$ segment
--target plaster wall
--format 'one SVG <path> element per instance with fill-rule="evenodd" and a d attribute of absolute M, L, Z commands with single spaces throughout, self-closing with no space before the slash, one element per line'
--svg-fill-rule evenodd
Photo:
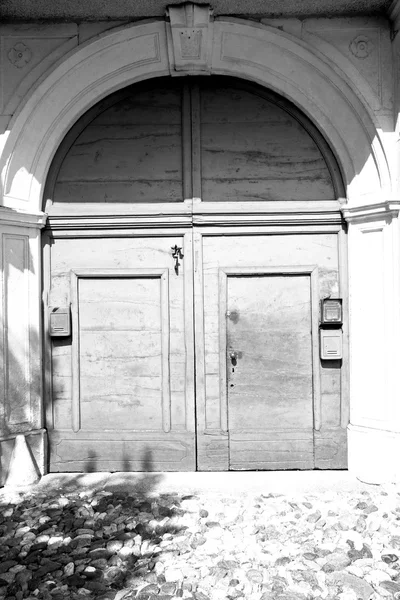
<path fill-rule="evenodd" d="M 343 213 L 349 228 L 350 378 L 350 469 L 371 480 L 400 478 L 400 467 L 391 462 L 384 476 L 381 466 L 400 439 L 399 384 L 397 374 L 400 359 L 397 341 L 400 335 L 399 294 L 400 256 L 398 211 L 399 207 L 398 87 L 399 35 L 392 40 L 390 21 L 377 17 L 317 19 L 275 19 L 260 17 L 253 21 L 215 20 L 211 71 L 252 79 L 279 91 L 306 112 L 329 141 L 342 169 L 348 195 L 343 201 Z M 101 97 L 136 79 L 170 73 L 163 19 L 153 25 L 132 25 L 122 21 L 50 24 L 18 23 L 0 26 L 0 121 L 4 207 L 0 211 L 2 241 L 3 297 L 2 314 L 3 336 L 3 397 L 0 404 L 0 438 L 3 451 L 3 478 L 7 467 L 10 444 L 17 432 L 34 435 L 43 440 L 41 385 L 40 256 L 39 237 L 44 221 L 40 202 L 47 170 L 59 143 L 74 121 Z M 158 62 L 149 60 L 144 36 L 151 31 L 158 33 Z M 33 446 L 40 468 L 44 469 L 44 441 Z M 56 123 L 45 131 L 46 118 Z M 46 133 L 46 150 L 40 138 Z M 374 444 L 378 438 L 386 443 Z M 135 70 L 129 65 L 136 60 Z"/>

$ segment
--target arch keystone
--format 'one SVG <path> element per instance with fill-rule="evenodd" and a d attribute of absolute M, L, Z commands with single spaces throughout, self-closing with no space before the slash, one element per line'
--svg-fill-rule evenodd
<path fill-rule="evenodd" d="M 168 6 L 167 11 L 167 23 L 168 51 L 172 75 L 176 75 L 188 73 L 207 74 L 211 73 L 211 64 L 213 33 L 213 27 L 212 10 L 210 5 L 198 5 L 191 3 L 186 3 L 178 6 Z"/>

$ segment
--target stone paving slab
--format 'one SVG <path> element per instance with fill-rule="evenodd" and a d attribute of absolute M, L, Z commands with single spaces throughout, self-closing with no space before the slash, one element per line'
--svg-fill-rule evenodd
<path fill-rule="evenodd" d="M 182 597 L 191 600 L 313 600 L 375 600 L 379 598 L 400 599 L 400 486 L 373 486 L 360 483 L 344 472 L 287 473 L 101 474 L 52 475 L 44 477 L 39 485 L 25 490 L 0 490 L 0 600 L 50 600 L 97 598 L 104 600 L 175 600 Z"/>

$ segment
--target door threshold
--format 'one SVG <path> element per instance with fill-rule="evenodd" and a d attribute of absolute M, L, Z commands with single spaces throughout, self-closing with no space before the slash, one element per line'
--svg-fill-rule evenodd
<path fill-rule="evenodd" d="M 356 490 L 369 489 L 371 485 L 360 482 L 353 474 L 346 470 L 324 471 L 313 470 L 313 471 L 265 471 L 193 472 L 129 472 L 53 473 L 45 475 L 38 484 L 20 490 L 24 492 L 41 493 L 58 493 L 83 492 L 92 493 L 104 491 L 143 495 L 176 494 L 182 495 L 199 494 L 225 494 L 229 495 L 258 494 L 269 495 L 315 493 L 327 491 L 346 492 Z M 19 490 L 6 487 L 0 490 L 0 496 Z"/>

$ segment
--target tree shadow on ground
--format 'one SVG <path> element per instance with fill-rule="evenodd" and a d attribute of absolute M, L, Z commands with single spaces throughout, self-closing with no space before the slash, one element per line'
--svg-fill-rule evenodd
<path fill-rule="evenodd" d="M 168 582 L 157 564 L 165 552 L 180 553 L 172 541 L 187 528 L 178 522 L 185 512 L 180 505 L 183 498 L 176 493 L 158 494 L 154 491 L 161 475 L 144 472 L 122 489 L 106 489 L 100 485 L 84 486 L 85 474 L 78 474 L 72 487 L 67 485 L 67 477 L 60 476 L 59 487 L 45 490 L 38 486 L 28 494 L 21 494 L 19 499 L 0 501 L 0 597 L 9 600 L 21 600 L 25 598 L 53 600 L 92 598 L 127 600 L 134 597 L 143 600 L 154 598 L 165 599 L 183 595 L 182 582 Z M 147 451 L 143 458 L 142 471 L 151 469 L 151 452 Z"/>

